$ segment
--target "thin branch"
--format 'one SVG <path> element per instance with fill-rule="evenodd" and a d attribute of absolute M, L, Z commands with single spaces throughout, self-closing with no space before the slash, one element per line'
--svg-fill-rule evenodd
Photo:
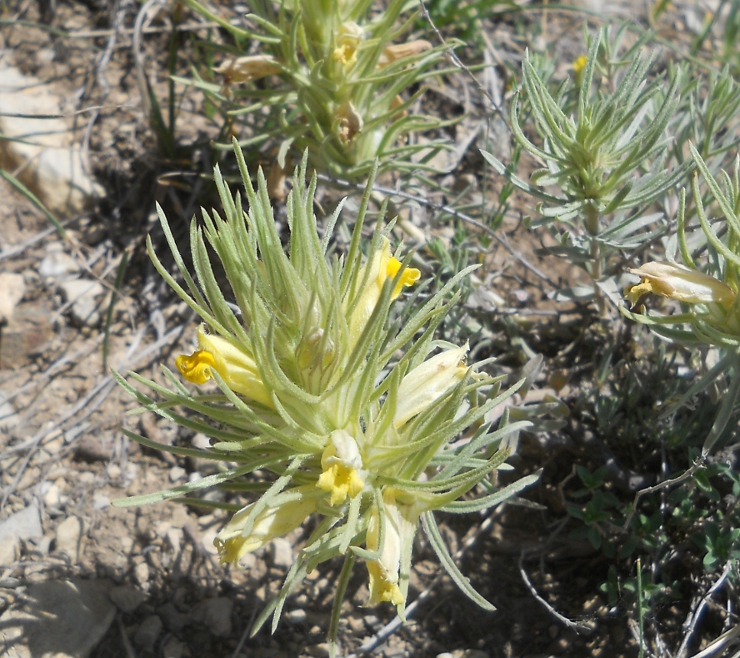
<path fill-rule="evenodd" d="M 524 557 L 527 551 L 523 550 L 521 551 L 518 565 L 521 576 L 526 586 L 534 598 L 556 619 L 568 628 L 579 634 L 589 634 L 593 632 L 593 628 L 587 624 L 572 621 L 554 609 L 537 591 L 530 579 L 524 567 Z"/>
<path fill-rule="evenodd" d="M 515 258 L 528 270 L 551 285 L 555 289 L 559 288 L 558 284 L 514 249 L 509 242 L 505 235 L 501 235 L 485 224 L 468 215 L 449 206 L 437 203 L 426 198 L 378 185 L 374 185 L 373 190 L 380 193 L 407 199 L 450 215 L 482 231 L 495 240 L 511 255 Z M 364 191 L 365 187 L 360 184 L 356 184 L 346 181 L 332 178 L 322 174 L 318 174 L 319 180 L 349 189 Z"/>
<path fill-rule="evenodd" d="M 453 48 L 448 47 L 446 54 L 453 65 L 459 68 L 463 71 L 472 79 L 479 90 L 488 100 L 494 112 L 499 115 L 511 133 L 511 128 L 507 118 L 504 113 L 502 107 L 498 104 L 473 73 L 459 58 L 454 52 Z M 440 43 L 447 46 L 447 42 L 439 30 L 434 23 L 429 13 L 423 0 L 419 0 L 422 15 L 431 27 Z"/>
<path fill-rule="evenodd" d="M 45 425 L 37 434 L 24 444 L 22 448 L 28 451 L 12 482 L 5 490 L 0 505 L 0 512 L 4 508 L 9 498 L 13 493 L 18 485 L 34 453 L 41 445 L 44 439 L 58 428 L 71 433 L 102 404 L 115 387 L 115 381 L 112 375 L 107 375 L 98 381 L 90 391 L 56 420 L 53 424 Z M 139 351 L 140 342 L 151 324 L 147 323 L 136 335 L 124 358 L 117 366 L 117 370 L 132 368 L 139 366 L 152 356 L 157 354 L 166 345 L 174 341 L 182 335 L 188 323 L 184 322 L 168 332 L 154 343 L 143 350 Z M 64 424 L 72 419 L 76 419 L 74 423 L 66 428 Z"/>
<path fill-rule="evenodd" d="M 734 559 L 729 559 L 726 564 L 721 575 L 709 589 L 699 603 L 691 616 L 690 620 L 677 654 L 675 658 L 686 658 L 688 651 L 688 646 L 692 636 L 696 629 L 697 625 L 711 598 L 725 583 L 732 571 L 735 561 Z"/>

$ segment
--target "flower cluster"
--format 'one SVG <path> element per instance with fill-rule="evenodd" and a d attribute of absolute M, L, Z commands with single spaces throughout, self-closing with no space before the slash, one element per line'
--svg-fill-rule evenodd
<path fill-rule="evenodd" d="M 387 230 L 380 221 L 366 256 L 362 251 L 362 225 L 370 195 L 366 192 L 348 251 L 340 257 L 327 255 L 335 213 L 320 240 L 313 211 L 313 184 L 305 188 L 306 157 L 295 177 L 295 187 L 288 200 L 289 249 L 285 253 L 260 171 L 258 190 L 253 190 L 240 149 L 236 149 L 249 202 L 248 214 L 215 172 L 226 217 L 204 213 L 203 228 L 194 223 L 191 235 L 195 278 L 186 270 L 162 213 L 162 223 L 188 290 L 172 278 L 150 249 L 155 266 L 169 284 L 203 318 L 194 352 L 176 358 L 178 374 L 165 370 L 171 386 L 166 388 L 135 374 L 134 379 L 157 392 L 157 400 L 120 380 L 144 407 L 213 438 L 213 448 L 200 455 L 229 462 L 222 472 L 174 489 L 121 502 L 135 504 L 192 494 L 206 486 L 228 482 L 232 488 L 242 482 L 262 488 L 263 494 L 237 511 L 214 540 L 223 562 L 236 564 L 246 554 L 303 525 L 310 518 L 310 532 L 278 598 L 257 621 L 258 628 L 273 611 L 276 625 L 286 595 L 317 564 L 342 554 L 350 567 L 358 557 L 364 560 L 369 576 L 370 603 L 391 602 L 403 616 L 415 534 L 421 518 L 439 555 L 447 554 L 430 512 L 441 509 L 452 512 L 477 511 L 498 503 L 533 480 L 529 477 L 499 492 L 489 477 L 509 455 L 508 442 L 527 422 L 509 423 L 506 413 L 494 429 L 489 414 L 521 385 L 500 392 L 500 383 L 464 363 L 468 348 L 434 340 L 434 332 L 457 295 L 449 295 L 468 270 L 459 273 L 421 305 L 411 300 L 404 309 L 402 323 L 394 307 L 422 275 L 409 265 L 410 257 L 392 253 Z M 207 245 L 217 254 L 230 285 L 231 305 L 212 272 Z M 478 602 L 489 606 L 458 573 L 454 579 Z M 190 410 L 190 414 L 175 413 L 176 405 Z M 446 568 L 455 570 L 453 561 L 445 559 Z M 183 387 L 182 378 L 197 389 Z M 339 583 L 339 598 L 347 584 Z"/>

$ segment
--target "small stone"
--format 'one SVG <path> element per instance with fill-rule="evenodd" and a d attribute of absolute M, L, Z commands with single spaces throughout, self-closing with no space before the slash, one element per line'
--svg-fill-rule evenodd
<path fill-rule="evenodd" d="M 152 652 L 157 639 L 162 630 L 163 626 L 161 619 L 156 615 L 148 615 L 143 621 L 135 633 L 133 638 L 136 645 L 147 651 Z"/>
<path fill-rule="evenodd" d="M 216 530 L 212 529 L 203 533 L 202 538 L 202 547 L 208 554 L 213 555 L 218 555 L 218 549 L 214 546 L 214 541 L 218 533 Z"/>
<path fill-rule="evenodd" d="M 517 289 L 512 292 L 512 297 L 514 302 L 520 305 L 526 304 L 529 299 L 529 294 L 525 290 L 521 289 Z"/>
<path fill-rule="evenodd" d="M 77 562 L 81 536 L 82 532 L 82 524 L 79 518 L 75 516 L 71 516 L 66 519 L 58 526 L 55 539 L 56 551 L 66 553 L 73 562 Z"/>
<path fill-rule="evenodd" d="M 183 468 L 179 466 L 175 466 L 170 469 L 168 476 L 170 481 L 174 483 L 179 481 L 185 478 L 188 472 Z"/>
<path fill-rule="evenodd" d="M 24 592 L 22 604 L 6 611 L 0 618 L 0 645 L 4 649 L 3 656 L 33 657 L 50 656 L 57 658 L 81 657 L 88 656 L 106 633 L 116 614 L 116 608 L 107 597 L 111 582 L 98 580 L 88 581 L 74 579 L 67 581 L 50 581 L 29 585 Z"/>
<path fill-rule="evenodd" d="M 203 624 L 207 626 L 212 634 L 218 637 L 227 637 L 231 635 L 232 631 L 232 623 L 231 618 L 233 607 L 233 602 L 229 599 L 224 597 L 214 598 L 202 602 L 191 611 L 191 618 L 195 621 Z"/>
<path fill-rule="evenodd" d="M 257 557 L 254 553 L 248 553 L 241 558 L 239 562 L 239 566 L 246 570 L 254 569 L 257 565 L 258 562 Z"/>
<path fill-rule="evenodd" d="M 376 627 L 380 625 L 378 617 L 374 615 L 366 615 L 364 618 L 365 624 L 371 629 Z"/>
<path fill-rule="evenodd" d="M 48 489 L 43 496 L 44 503 L 47 507 L 51 507 L 56 508 L 60 506 L 61 500 L 61 488 L 56 484 L 51 484 Z"/>
<path fill-rule="evenodd" d="M 177 554 L 180 550 L 181 546 L 183 537 L 183 531 L 178 528 L 170 528 L 166 533 L 165 537 L 168 545 L 171 550 Z"/>
<path fill-rule="evenodd" d="M 210 449 L 211 445 L 211 439 L 204 434 L 198 433 L 192 438 L 191 443 L 192 447 L 198 449 L 202 450 L 206 450 Z"/>
<path fill-rule="evenodd" d="M 296 609 L 286 613 L 285 616 L 288 623 L 295 625 L 300 625 L 305 623 L 307 618 L 307 614 L 305 610 L 301 609 Z"/>
<path fill-rule="evenodd" d="M 135 568 L 134 572 L 134 576 L 137 582 L 142 586 L 148 583 L 149 577 L 149 568 L 147 562 L 140 562 Z"/>
<path fill-rule="evenodd" d="M 364 634 L 365 628 L 364 621 L 360 618 L 351 616 L 347 619 L 349 627 L 355 635 Z"/>
<path fill-rule="evenodd" d="M 25 293 L 25 284 L 23 275 L 9 272 L 0 273 L 0 323 L 3 323 L 10 319 L 16 306 L 22 299 Z"/>
<path fill-rule="evenodd" d="M 170 518 L 171 527 L 175 528 L 183 528 L 188 521 L 189 521 L 189 517 L 185 506 L 175 506 L 173 510 L 172 515 Z"/>
<path fill-rule="evenodd" d="M 106 291 L 100 282 L 80 279 L 71 280 L 63 282 L 60 287 L 66 301 L 72 303 L 71 314 L 73 320 L 79 325 L 96 326 L 100 321 L 100 316 L 97 310 L 98 303 L 96 299 Z"/>
<path fill-rule="evenodd" d="M 12 536 L 20 540 L 37 539 L 43 535 L 38 507 L 34 505 L 31 505 L 10 516 L 0 523 L 0 543 L 7 537 Z"/>
<path fill-rule="evenodd" d="M 175 637 L 171 637 L 165 644 L 162 650 L 163 658 L 180 658 L 183 656 L 184 644 Z"/>
<path fill-rule="evenodd" d="M 140 590 L 128 585 L 123 585 L 112 588 L 110 592 L 110 598 L 119 610 L 127 614 L 134 612 L 138 607 L 146 598 L 146 594 Z"/>
<path fill-rule="evenodd" d="M 38 273 L 44 279 L 63 279 L 75 275 L 79 272 L 80 267 L 76 260 L 63 251 L 63 246 L 59 243 L 52 243 L 47 248 L 47 254 L 41 261 L 38 267 Z"/>
<path fill-rule="evenodd" d="M 272 541 L 270 549 L 272 561 L 274 566 L 280 568 L 290 568 L 293 564 L 294 560 L 292 547 L 289 541 L 283 538 L 277 538 Z"/>
<path fill-rule="evenodd" d="M 168 602 L 158 608 L 157 613 L 163 621 L 166 628 L 173 633 L 180 633 L 185 624 L 180 613 L 172 602 Z"/>
<path fill-rule="evenodd" d="M 322 643 L 306 647 L 306 652 L 311 656 L 317 658 L 327 658 L 331 655 L 328 643 Z"/>
<path fill-rule="evenodd" d="M 93 510 L 98 511 L 110 507 L 111 501 L 110 497 L 106 495 L 102 494 L 98 494 L 93 497 Z"/>
<path fill-rule="evenodd" d="M 46 533 L 41 539 L 36 541 L 37 550 L 43 555 L 45 556 L 49 554 L 51 549 L 51 545 L 55 540 L 55 535 L 51 533 Z"/>
<path fill-rule="evenodd" d="M 0 567 L 8 566 L 14 563 L 17 559 L 20 547 L 18 539 L 14 536 L 8 536 L 0 542 Z"/>
<path fill-rule="evenodd" d="M 51 321 L 52 315 L 51 306 L 42 300 L 37 300 L 32 303 L 20 304 L 15 310 L 11 319 L 2 329 L 2 334 L 0 342 L 0 368 L 7 368 L 11 369 L 20 368 L 27 364 L 32 356 L 42 353 L 54 334 L 54 328 Z"/>
<path fill-rule="evenodd" d="M 74 130 L 70 118 L 64 110 L 65 100 L 54 92 L 54 85 L 23 73 L 17 68 L 4 63 L 0 67 L 0 132 L 8 138 L 3 147 L 4 167 L 11 171 L 20 167 L 19 177 L 53 212 L 62 213 L 66 216 L 79 212 L 88 204 L 91 197 L 103 196 L 105 190 L 88 174 L 82 146 L 72 143 L 79 131 Z"/>

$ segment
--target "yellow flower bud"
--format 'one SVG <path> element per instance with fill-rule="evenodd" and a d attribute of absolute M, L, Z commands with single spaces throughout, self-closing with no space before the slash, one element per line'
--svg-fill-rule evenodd
<path fill-rule="evenodd" d="M 395 278 L 401 268 L 401 263 L 391 255 L 389 241 L 384 237 L 381 248 L 374 254 L 372 262 L 365 264 L 358 276 L 361 281 L 365 279 L 366 271 L 369 266 L 370 270 L 364 290 L 349 319 L 350 339 L 351 345 L 354 346 L 362 333 L 376 306 L 381 294 L 383 286 L 387 278 Z M 400 294 L 403 288 L 413 285 L 420 277 L 420 270 L 413 268 L 406 268 L 391 294 L 391 299 L 396 299 Z"/>
<path fill-rule="evenodd" d="M 364 482 L 360 474 L 363 464 L 355 439 L 344 430 L 336 430 L 331 433 L 329 442 L 323 453 L 321 462 L 323 471 L 317 482 L 317 487 L 331 493 L 330 504 L 334 506 L 343 503 L 347 497 L 354 498 L 364 489 Z"/>
<path fill-rule="evenodd" d="M 198 331 L 198 350 L 189 356 L 181 355 L 176 358 L 176 365 L 182 376 L 194 384 L 202 385 L 212 378 L 212 370 L 216 371 L 230 389 L 268 407 L 273 407 L 272 400 L 260 377 L 259 370 L 255 361 L 231 342 L 221 337 L 206 334 L 202 325 Z"/>
<path fill-rule="evenodd" d="M 394 418 L 394 427 L 399 428 L 409 420 L 426 409 L 434 402 L 454 387 L 467 374 L 467 368 L 462 361 L 469 348 L 467 342 L 463 347 L 448 349 L 432 357 L 415 368 L 404 377 L 399 387 L 397 397 L 398 401 Z"/>
<path fill-rule="evenodd" d="M 573 61 L 572 66 L 574 72 L 577 78 L 579 77 L 586 66 L 588 60 L 586 55 L 581 55 Z"/>
<path fill-rule="evenodd" d="M 729 309 L 737 294 L 727 285 L 715 278 L 702 272 L 690 269 L 679 264 L 668 262 L 651 262 L 629 271 L 641 277 L 641 282 L 636 285 L 628 286 L 623 293 L 633 306 L 638 302 L 641 296 L 648 293 L 657 294 L 688 303 L 718 303 Z"/>
<path fill-rule="evenodd" d="M 246 536 L 242 534 L 248 517 L 254 506 L 254 502 L 238 511 L 218 534 L 214 540 L 214 545 L 218 549 L 222 563 L 230 563 L 236 565 L 243 556 L 263 546 L 273 539 L 285 535 L 302 524 L 306 518 L 316 510 L 316 497 L 307 495 L 311 489 L 311 485 L 286 491 L 284 495 L 298 494 L 298 497 L 265 509 L 257 516 L 251 531 Z"/>

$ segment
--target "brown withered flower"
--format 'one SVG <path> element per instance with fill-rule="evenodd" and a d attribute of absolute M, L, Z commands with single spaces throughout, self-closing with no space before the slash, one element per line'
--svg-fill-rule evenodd
<path fill-rule="evenodd" d="M 432 48 L 432 44 L 425 40 L 416 40 L 401 44 L 393 44 L 389 45 L 384 48 L 378 61 L 378 68 L 383 68 L 401 59 L 423 52 Z"/>
<path fill-rule="evenodd" d="M 224 76 L 224 83 L 228 85 L 234 83 L 248 83 L 268 75 L 280 73 L 281 69 L 276 60 L 272 56 L 258 55 L 241 57 L 234 59 L 227 59 L 218 66 L 213 71 Z"/>
<path fill-rule="evenodd" d="M 340 140 L 344 143 L 350 142 L 358 133 L 362 131 L 364 123 L 361 115 L 356 110 L 351 101 L 345 101 L 338 109 L 335 115 L 339 122 L 338 133 Z"/>

